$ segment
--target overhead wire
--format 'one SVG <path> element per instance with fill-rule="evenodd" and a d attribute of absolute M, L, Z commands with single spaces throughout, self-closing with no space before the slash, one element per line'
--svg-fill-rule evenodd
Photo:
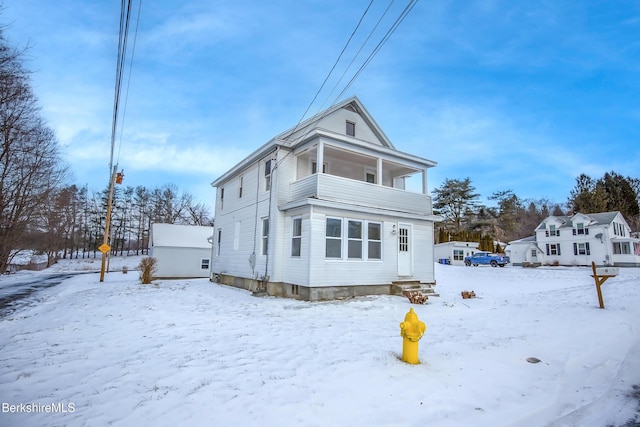
<path fill-rule="evenodd" d="M 119 35 L 117 58 L 115 86 L 114 101 L 112 124 L 110 160 L 110 171 L 113 167 L 113 163 L 115 143 L 117 134 L 118 124 L 118 119 L 120 115 L 120 99 L 122 91 L 122 79 L 126 58 L 128 38 L 131 13 L 132 4 L 132 0 L 122 0 L 121 5 Z"/>
<path fill-rule="evenodd" d="M 418 0 L 410 0 L 391 26 L 362 64 L 327 109 L 336 104 L 355 81 L 366 67 L 373 59 L 410 12 L 417 5 Z M 338 59 L 325 79 L 313 99 L 296 125 L 284 140 L 288 141 L 295 133 L 326 83 L 345 51 L 349 43 L 354 36 L 372 3 L 369 3 L 347 43 L 338 57 Z M 333 93 L 348 70 L 358 57 L 388 11 L 395 0 L 391 1 L 374 27 L 370 32 L 367 38 L 355 55 L 348 67 L 330 93 L 327 97 L 328 100 Z M 325 116 L 323 115 L 316 117 L 315 124 Z M 326 104 L 326 99 L 324 100 L 322 105 Z M 304 135 L 299 138 L 304 138 Z"/>
<path fill-rule="evenodd" d="M 410 0 L 406 7 L 403 10 L 394 23 L 368 57 L 345 87 L 339 94 L 334 101 L 332 105 L 338 102 L 339 100 L 350 87 L 364 69 L 367 66 L 398 27 L 417 3 L 419 0 Z"/>
<path fill-rule="evenodd" d="M 354 36 L 361 24 L 363 20 L 370 8 L 373 3 L 373 0 L 371 0 L 367 7 L 361 16 L 356 26 L 352 32 L 346 43 L 324 80 L 320 87 L 302 115 L 298 122 L 294 128 L 293 134 L 304 118 L 315 101 L 333 72 L 335 68 L 339 62 Z"/>
<path fill-rule="evenodd" d="M 134 34 L 133 43 L 131 54 L 129 62 L 129 71 L 127 79 L 126 89 L 124 102 L 124 106 L 122 114 L 122 120 L 120 126 L 120 135 L 118 147 L 118 151 L 116 159 L 116 163 L 118 163 L 122 144 L 123 131 L 124 127 L 124 122 L 126 114 L 131 77 L 133 65 L 133 60 L 135 53 L 136 44 L 140 18 L 141 10 L 142 0 L 139 0 L 137 17 L 136 22 Z"/>
<path fill-rule="evenodd" d="M 353 57 L 351 61 L 345 69 L 343 73 L 338 80 L 332 89 L 318 109 L 318 112 L 320 112 L 328 100 L 339 85 L 344 77 L 351 67 L 366 45 L 380 24 L 395 1 L 396 0 L 391 0 L 381 16 L 380 17 L 375 25 L 369 33 L 369 34 L 361 45 L 359 49 Z"/>

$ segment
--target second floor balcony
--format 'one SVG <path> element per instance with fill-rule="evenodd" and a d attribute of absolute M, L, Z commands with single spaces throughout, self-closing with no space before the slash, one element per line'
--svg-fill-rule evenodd
<path fill-rule="evenodd" d="M 323 173 L 316 173 L 298 180 L 289 184 L 289 191 L 283 191 L 277 203 L 281 206 L 294 202 L 302 201 L 310 198 L 365 207 L 381 209 L 403 213 L 422 215 L 432 215 L 432 202 L 430 196 L 406 190 Z"/>

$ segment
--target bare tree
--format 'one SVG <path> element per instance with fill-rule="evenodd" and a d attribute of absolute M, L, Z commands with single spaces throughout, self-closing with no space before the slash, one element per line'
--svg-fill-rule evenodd
<path fill-rule="evenodd" d="M 8 47 L 0 28 L 0 142 L 2 149 L 0 156 L 0 272 L 5 270 L 13 249 L 19 249 L 21 240 L 33 225 L 33 221 L 46 206 L 46 201 L 50 194 L 61 182 L 64 176 L 64 170 L 59 156 L 58 145 L 53 132 L 42 120 L 36 100 L 29 83 L 28 74 L 23 68 L 20 59 L 22 53 Z"/>

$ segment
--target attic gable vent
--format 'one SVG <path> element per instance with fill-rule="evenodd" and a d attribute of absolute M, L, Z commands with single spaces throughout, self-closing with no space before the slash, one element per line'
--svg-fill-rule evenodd
<path fill-rule="evenodd" d="M 358 112 L 353 104 L 349 104 L 343 107 L 345 109 L 352 112 L 357 113 L 359 113 Z"/>

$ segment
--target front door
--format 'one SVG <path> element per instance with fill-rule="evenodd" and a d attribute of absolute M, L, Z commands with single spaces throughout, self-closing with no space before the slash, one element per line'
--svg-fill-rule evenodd
<path fill-rule="evenodd" d="M 400 223 L 398 226 L 398 276 L 412 276 L 412 249 L 411 251 L 412 243 L 412 228 L 411 224 L 406 224 Z"/>

